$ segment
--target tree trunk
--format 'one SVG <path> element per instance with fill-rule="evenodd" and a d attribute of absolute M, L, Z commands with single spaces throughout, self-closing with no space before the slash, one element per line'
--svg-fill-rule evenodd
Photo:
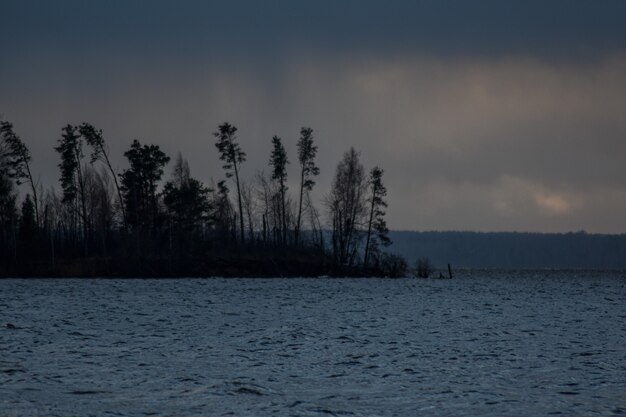
<path fill-rule="evenodd" d="M 371 235 L 372 226 L 375 204 L 376 194 L 376 192 L 375 188 L 372 192 L 372 200 L 369 219 L 368 224 L 368 228 L 365 248 L 364 259 L 364 267 L 368 267 L 367 266 L 369 251 L 369 247 Z"/>
<path fill-rule="evenodd" d="M 26 168 L 29 181 L 32 190 L 33 196 L 33 200 L 35 208 L 35 212 L 37 228 L 41 227 L 40 221 L 39 208 L 39 204 L 37 194 L 36 186 L 30 169 L 30 165 L 26 162 Z"/>
<path fill-rule="evenodd" d="M 236 161 L 234 160 L 233 165 L 235 173 L 236 182 L 238 198 L 240 229 L 241 243 L 244 244 L 245 242 L 244 228 L 243 209 L 241 193 L 238 173 L 238 169 Z"/>
<path fill-rule="evenodd" d="M 359 189 L 355 198 L 352 203 L 353 207 L 351 215 L 350 213 L 349 225 L 347 228 L 346 251 L 345 250 L 347 260 L 348 255 L 352 249 L 352 241 L 354 237 L 356 229 L 356 224 L 355 226 L 356 220 L 357 212 L 359 208 L 360 194 L 360 189 Z M 353 257 L 351 255 L 349 264 L 351 265 Z M 356 244 L 354 248 L 356 250 Z"/>
<path fill-rule="evenodd" d="M 286 246 L 287 242 L 286 235 L 287 237 L 286 216 L 285 195 L 284 183 L 281 179 L 281 189 L 282 221 L 282 240 L 283 246 Z"/>
<path fill-rule="evenodd" d="M 84 255 L 88 257 L 88 229 L 87 214 L 85 196 L 84 183 L 82 174 L 82 170 L 79 157 L 77 153 L 76 157 L 77 163 L 77 173 L 80 192 L 81 206 L 81 214 L 83 225 Z"/>
<path fill-rule="evenodd" d="M 267 244 L 267 218 L 265 212 L 262 216 L 263 230 L 263 240 L 264 244 Z"/>
<path fill-rule="evenodd" d="M 103 148 L 101 151 L 104 156 L 106 164 L 108 167 L 113 177 L 120 204 L 120 207 L 122 211 L 123 223 L 125 231 L 127 228 L 127 220 L 125 207 L 118 181 L 115 173 L 110 162 L 106 152 Z"/>
<path fill-rule="evenodd" d="M 299 243 L 299 238 L 301 223 L 302 205 L 304 190 L 304 168 L 303 166 L 301 173 L 300 193 L 299 198 L 299 205 L 297 221 L 295 228 L 295 246 L 298 247 Z"/>

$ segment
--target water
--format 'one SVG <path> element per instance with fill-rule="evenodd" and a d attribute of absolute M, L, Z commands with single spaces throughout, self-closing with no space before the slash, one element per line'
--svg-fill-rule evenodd
<path fill-rule="evenodd" d="M 477 273 L 463 273 L 455 280 L 311 279 L 62 280 L 0 280 L 0 321 L 13 323 L 17 329 L 0 328 L 0 416 L 214 416 L 225 415 L 330 416 L 487 415 L 610 415 L 626 413 L 626 275 L 618 273 Z"/>

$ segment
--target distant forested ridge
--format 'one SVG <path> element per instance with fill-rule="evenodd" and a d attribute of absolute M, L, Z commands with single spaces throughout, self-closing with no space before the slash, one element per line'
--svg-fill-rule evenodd
<path fill-rule="evenodd" d="M 27 144 L 10 122 L 0 120 L 0 276 L 119 276 L 123 277 L 196 276 L 231 276 L 402 275 L 406 267 L 404 260 L 385 251 L 390 242 L 385 217 L 387 191 L 383 183 L 383 170 L 377 166 L 366 171 L 356 150 L 352 147 L 342 155 L 335 170 L 331 187 L 320 206 L 309 197 L 320 171 L 316 163 L 317 146 L 311 128 L 305 126 L 291 137 L 296 140 L 297 156 L 287 155 L 281 136 L 268 137 L 267 171 L 259 170 L 252 176 L 245 174 L 246 154 L 239 140 L 237 127 L 225 121 L 204 138 L 208 161 L 222 167 L 223 177 L 205 182 L 192 176 L 188 161 L 179 153 L 173 160 L 156 145 L 133 140 L 124 154 L 126 166 L 119 172 L 113 167 L 104 132 L 90 124 L 66 125 L 50 136 L 50 146 L 58 155 L 58 185 L 41 184 Z M 290 192 L 288 184 L 289 165 L 297 180 L 295 193 Z"/>
<path fill-rule="evenodd" d="M 626 269 L 626 235 L 590 234 L 583 232 L 556 234 L 504 232 L 496 233 L 462 232 L 433 232 L 391 231 L 390 236 L 393 241 L 392 250 L 404 256 L 412 266 L 419 258 L 428 257 L 435 267 L 445 268 L 448 262 L 455 267 L 478 268 L 578 268 L 601 269 Z"/>

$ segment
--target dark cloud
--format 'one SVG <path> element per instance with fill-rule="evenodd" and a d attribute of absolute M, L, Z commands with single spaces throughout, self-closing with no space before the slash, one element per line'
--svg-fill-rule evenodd
<path fill-rule="evenodd" d="M 287 50 L 330 49 L 342 52 L 402 53 L 461 54 L 472 55 L 523 54 L 568 57 L 592 56 L 614 50 L 623 50 L 626 44 L 626 3 L 618 0 L 595 1 L 565 0 L 515 2 L 491 0 L 477 2 L 441 0 L 422 1 L 326 0 L 311 2 L 277 0 L 268 2 L 248 1 L 173 1 L 105 0 L 95 1 L 67 0 L 60 2 L 21 0 L 3 1 L 2 46 L 11 50 L 44 45 L 66 54 L 95 55 L 119 53 L 163 56 L 174 59 L 184 56 L 198 57 L 215 53 L 249 56 L 254 55 L 273 57 Z"/>
<path fill-rule="evenodd" d="M 88 121 L 104 129 L 117 167 L 125 166 L 121 155 L 134 137 L 161 145 L 170 156 L 180 151 L 189 158 L 194 174 L 205 181 L 222 176 L 210 134 L 225 119 L 239 126 L 241 141 L 250 158 L 243 171 L 248 178 L 267 166 L 269 139 L 274 133 L 283 137 L 292 156 L 300 126 L 312 126 L 318 139 L 322 172 L 316 197 L 320 202 L 341 153 L 350 146 L 358 147 L 367 166 L 382 165 L 390 193 L 389 223 L 393 228 L 559 231 L 580 230 L 626 233 L 626 167 L 622 161 L 626 150 L 626 24 L 626 1 L 396 1 L 277 1 L 181 2 L 121 0 L 95 1 L 65 0 L 61 2 L 9 0 L 2 3 L 0 86 L 0 114 L 12 121 L 33 152 L 35 164 L 45 186 L 54 184 L 58 175 L 53 147 L 63 124 Z"/>

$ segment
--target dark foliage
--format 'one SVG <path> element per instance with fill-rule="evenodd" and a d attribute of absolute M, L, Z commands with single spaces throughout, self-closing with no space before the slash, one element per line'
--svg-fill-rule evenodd
<path fill-rule="evenodd" d="M 68 124 L 63 129 L 62 137 L 59 139 L 58 144 L 54 149 L 60 154 L 61 160 L 59 164 L 59 168 L 61 172 L 60 182 L 63 192 L 63 203 L 72 203 L 77 199 L 78 193 L 78 186 L 79 178 L 77 178 L 80 168 L 81 161 L 83 156 L 82 149 L 83 142 L 75 127 Z"/>
<path fill-rule="evenodd" d="M 246 160 L 246 154 L 242 150 L 238 143 L 236 134 L 237 128 L 227 122 L 225 122 L 218 126 L 218 131 L 213 134 L 216 139 L 216 146 L 218 150 L 220 160 L 224 161 L 223 169 L 227 178 L 235 177 L 239 212 L 238 214 L 240 226 L 240 237 L 242 245 L 245 240 L 242 197 L 241 186 L 239 172 L 240 165 Z"/>
<path fill-rule="evenodd" d="M 299 196 L 297 220 L 295 228 L 295 245 L 298 246 L 300 238 L 300 231 L 302 223 L 303 202 L 305 197 L 313 188 L 315 184 L 314 177 L 318 176 L 320 172 L 319 168 L 315 164 L 315 157 L 318 149 L 313 140 L 313 129 L 306 127 L 302 127 L 300 133 L 300 137 L 297 144 L 298 155 L 298 159 L 301 168 L 300 179 L 300 191 Z"/>
<path fill-rule="evenodd" d="M 287 165 L 288 163 L 287 154 L 281 140 L 278 136 L 273 136 L 272 141 L 273 148 L 272 150 L 269 163 L 272 170 L 272 179 L 277 181 L 279 186 L 280 202 L 280 211 L 279 216 L 281 220 L 281 240 L 283 244 L 287 244 L 287 223 L 286 200 L 286 195 L 287 187 L 286 183 L 287 179 Z"/>
<path fill-rule="evenodd" d="M 388 229 L 384 217 L 386 213 L 384 210 L 388 205 L 384 198 L 388 193 L 382 182 L 383 169 L 375 167 L 371 170 L 368 182 L 370 189 L 370 195 L 369 199 L 370 208 L 364 258 L 364 266 L 368 265 L 370 255 L 371 253 L 377 262 L 380 254 L 381 246 L 385 247 L 391 244 L 388 234 Z"/>
<path fill-rule="evenodd" d="M 38 197 L 30 166 L 31 157 L 27 147 L 15 133 L 10 123 L 1 122 L 0 138 L 0 276 L 126 276 L 155 277 L 223 275 L 228 276 L 401 276 L 407 267 L 401 258 L 379 251 L 385 242 L 386 228 L 384 224 L 385 190 L 380 179 L 382 170 L 376 180 L 366 184 L 358 153 L 351 148 L 340 162 L 329 199 L 333 230 L 327 231 L 309 195 L 319 171 L 314 162 L 317 148 L 313 143 L 312 128 L 302 128 L 298 148 L 300 179 L 299 199 L 292 199 L 287 184 L 289 157 L 279 136 L 273 136 L 270 158 L 271 176 L 259 173 L 254 182 L 242 181 L 240 167 L 247 158 L 237 141 L 237 127 L 222 123 L 215 134 L 217 148 L 227 179 L 232 178 L 237 188 L 236 205 L 232 202 L 226 179 L 208 187 L 192 176 L 187 162 L 179 153 L 167 183 L 162 181 L 169 158 L 159 147 L 134 140 L 125 154 L 128 165 L 119 176 L 112 167 L 102 131 L 87 123 L 78 126 L 66 125 L 54 148 L 59 155 L 60 193 L 51 190 Z M 23 182 L 29 182 L 32 192 L 18 200 L 18 185 Z M 372 262 L 361 263 L 364 250 L 371 253 Z M 333 235 L 333 247 L 325 247 L 325 236 Z M 91 150 L 90 159 L 84 163 L 84 145 Z M 244 242 L 244 218 L 247 225 L 247 237 Z M 365 202 L 370 202 L 369 223 Z M 362 244 L 367 229 L 368 244 Z"/>
<path fill-rule="evenodd" d="M 33 205 L 36 224 L 39 225 L 39 217 L 38 190 L 32 173 L 30 164 L 31 160 L 31 155 L 29 150 L 22 140 L 14 131 L 11 123 L 4 121 L 0 124 L 0 135 L 8 151 L 5 156 L 8 166 L 10 169 L 8 173 L 11 178 L 15 179 L 17 185 L 20 185 L 23 181 L 27 181 L 30 186 L 33 200 Z"/>
<path fill-rule="evenodd" d="M 383 253 L 380 257 L 379 266 L 378 270 L 379 270 L 382 276 L 393 278 L 397 278 L 406 276 L 407 267 L 408 267 L 406 260 L 401 256 L 396 254 L 388 253 Z"/>
<path fill-rule="evenodd" d="M 163 192 L 163 200 L 169 219 L 168 225 L 170 236 L 170 249 L 175 250 L 179 254 L 188 254 L 195 251 L 194 242 L 202 241 L 203 235 L 209 225 L 212 208 L 209 199 L 210 189 L 206 188 L 201 182 L 191 177 L 187 162 L 179 153 L 172 180 L 165 184 Z"/>
<path fill-rule="evenodd" d="M 163 153 L 157 145 L 142 145 L 135 138 L 130 149 L 124 154 L 131 166 L 121 174 L 121 188 L 125 207 L 127 208 L 128 224 L 135 230 L 140 230 L 144 233 L 151 233 L 155 231 L 159 213 L 157 190 L 158 183 L 163 175 L 165 165 L 169 162 L 170 158 Z"/>

